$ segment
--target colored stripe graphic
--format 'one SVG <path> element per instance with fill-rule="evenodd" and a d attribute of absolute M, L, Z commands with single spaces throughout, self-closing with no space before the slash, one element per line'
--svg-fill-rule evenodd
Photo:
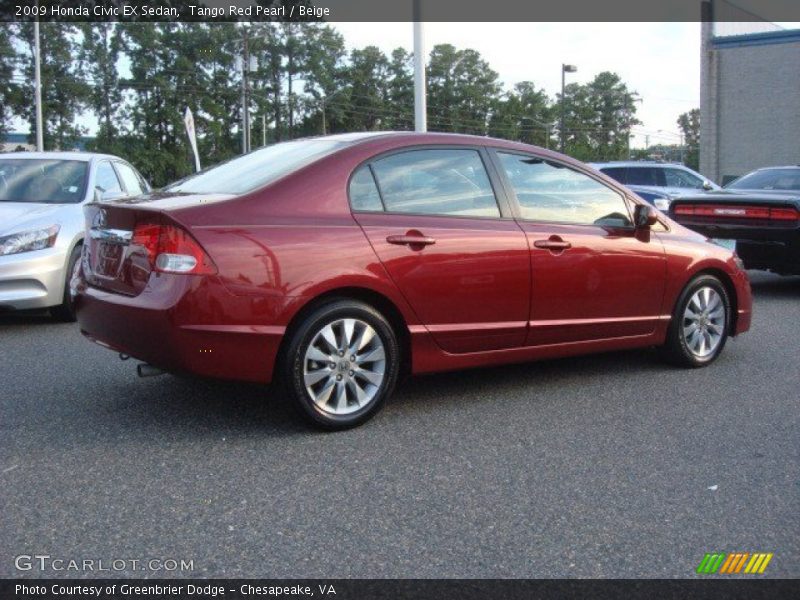
<path fill-rule="evenodd" d="M 733 553 L 706 553 L 696 569 L 697 574 L 738 574 L 743 572 L 745 574 L 763 574 L 767 566 L 773 557 L 773 553 L 756 553 L 737 552 Z"/>
<path fill-rule="evenodd" d="M 760 574 L 764 572 L 774 553 L 755 553 L 745 569 L 744 573 L 756 573 Z"/>
<path fill-rule="evenodd" d="M 726 556 L 726 553 L 706 553 L 703 559 L 696 569 L 697 574 L 711 574 L 716 573 Z"/>

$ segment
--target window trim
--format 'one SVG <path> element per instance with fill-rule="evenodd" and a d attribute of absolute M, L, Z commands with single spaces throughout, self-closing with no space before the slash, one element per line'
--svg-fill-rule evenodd
<path fill-rule="evenodd" d="M 495 171 L 495 167 L 485 146 L 470 144 L 416 144 L 391 149 L 374 155 L 358 164 L 351 172 L 347 181 L 347 189 L 348 205 L 352 214 L 395 215 L 401 215 L 413 217 L 427 217 L 461 219 L 479 219 L 485 221 L 504 221 L 515 220 L 513 209 L 502 185 L 502 181 Z M 425 150 L 468 150 L 477 152 L 483 166 L 498 208 L 499 216 L 460 215 L 433 213 L 401 212 L 387 210 L 382 189 L 379 180 L 374 171 L 373 163 L 388 157 L 399 154 Z M 367 210 L 354 210 L 350 193 L 350 184 L 355 174 L 365 165 L 369 167 L 379 194 L 384 211 Z"/>
<path fill-rule="evenodd" d="M 610 228 L 618 230 L 632 231 L 636 229 L 628 199 L 639 205 L 634 199 L 630 198 L 628 194 L 614 186 L 610 186 L 604 181 L 596 176 L 593 172 L 565 162 L 561 160 L 533 152 L 527 152 L 522 150 L 491 146 L 491 159 L 496 162 L 495 167 L 499 172 L 506 190 L 507 195 L 512 202 L 515 213 L 515 219 L 520 222 L 599 228 Z M 555 221 L 525 218 L 522 214 L 522 206 L 498 156 L 501 153 L 518 155 L 555 163 L 585 176 L 618 195 L 627 212 L 631 225 L 627 226 L 622 225 L 618 226 L 600 225 L 592 223 L 578 223 L 570 221 Z"/>

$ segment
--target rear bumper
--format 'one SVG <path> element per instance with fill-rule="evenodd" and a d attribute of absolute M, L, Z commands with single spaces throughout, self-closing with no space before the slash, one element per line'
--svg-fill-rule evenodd
<path fill-rule="evenodd" d="M 82 334 L 96 343 L 170 372 L 182 372 L 208 377 L 265 383 L 271 381 L 275 361 L 285 328 L 280 326 L 241 324 L 234 315 L 242 308 L 241 303 L 249 300 L 229 295 L 219 283 L 210 283 L 207 278 L 176 275 L 153 276 L 145 291 L 133 298 L 87 286 L 83 281 L 79 284 L 76 305 L 77 318 Z"/>
<path fill-rule="evenodd" d="M 0 308 L 15 309 L 39 309 L 60 305 L 63 300 L 67 252 L 57 248 L 46 249 L 0 257 Z"/>
<path fill-rule="evenodd" d="M 677 218 L 671 215 L 679 223 L 710 238 L 737 240 L 737 253 L 749 269 L 764 269 L 786 274 L 800 274 L 800 229 L 796 226 L 770 226 L 766 223 L 755 223 L 748 225 L 740 223 L 714 223 L 707 220 L 695 218 Z"/>

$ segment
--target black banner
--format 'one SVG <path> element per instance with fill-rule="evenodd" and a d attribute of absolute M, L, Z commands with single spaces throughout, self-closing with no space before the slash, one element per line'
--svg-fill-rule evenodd
<path fill-rule="evenodd" d="M 431 22 L 556 22 L 585 21 L 596 22 L 686 22 L 707 19 L 709 14 L 714 21 L 744 22 L 800 21 L 800 3 L 796 0 L 611 0 L 393 0 L 38 0 L 0 0 L 0 21 L 24 21 L 38 18 L 43 21 L 206 21 L 301 21 L 322 20 L 332 22 L 426 21 Z"/>
<path fill-rule="evenodd" d="M 386 600 L 497 599 L 508 600 L 564 598 L 620 598 L 626 600 L 660 598 L 717 598 L 749 600 L 800 597 L 800 580 L 731 579 L 664 580 L 339 580 L 132 580 L 128 579 L 110 580 L 75 579 L 49 580 L 0 580 L 0 597 L 4 600 L 83 600 L 92 598 L 104 600 L 132 600 L 237 599 L 275 598 L 286 599 Z"/>

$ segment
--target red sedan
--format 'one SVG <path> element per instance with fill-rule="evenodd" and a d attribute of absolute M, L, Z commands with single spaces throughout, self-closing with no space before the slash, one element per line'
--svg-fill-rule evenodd
<path fill-rule="evenodd" d="M 88 232 L 79 279 L 73 282 L 80 330 L 91 340 L 142 361 L 140 375 L 165 371 L 259 382 L 281 379 L 296 405 L 317 425 L 340 429 L 364 422 L 378 411 L 402 374 L 431 372 L 641 347 L 659 346 L 670 361 L 689 367 L 706 366 L 718 357 L 729 337 L 749 330 L 752 300 L 747 277 L 735 255 L 670 220 L 607 177 L 570 158 L 540 148 L 495 139 L 447 134 L 365 133 L 292 141 L 261 149 L 188 178 L 154 194 L 86 207 Z"/>

